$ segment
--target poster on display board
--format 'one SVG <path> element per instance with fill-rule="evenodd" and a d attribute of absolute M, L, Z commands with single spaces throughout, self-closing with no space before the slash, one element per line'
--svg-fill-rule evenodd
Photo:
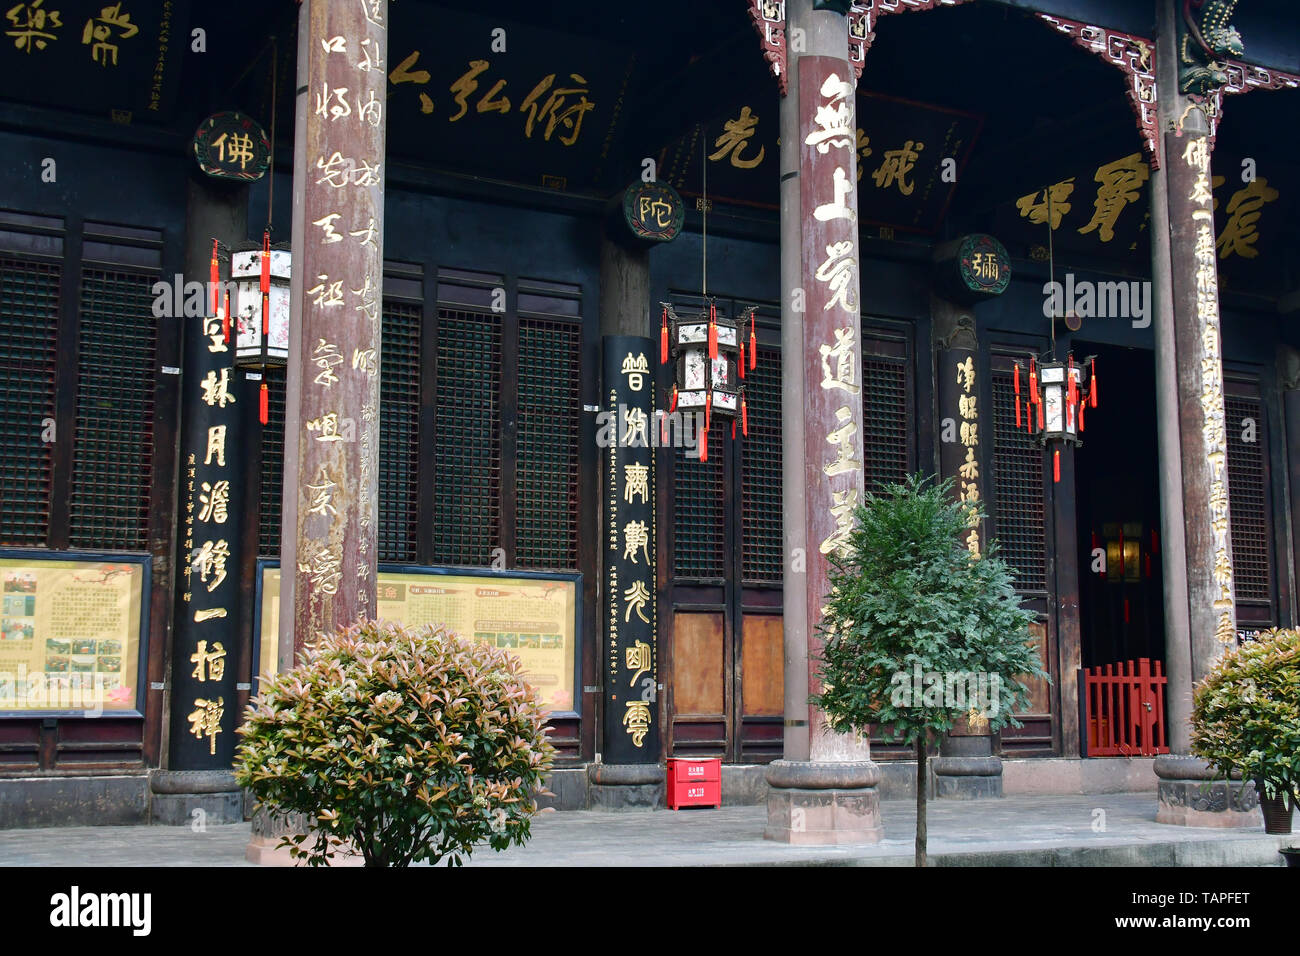
<path fill-rule="evenodd" d="M 97 716 L 104 713 L 138 717 L 143 709 L 140 679 L 148 622 L 144 596 L 149 585 L 150 566 L 148 556 L 95 556 L 60 553 L 56 559 L 45 552 L 0 551 L 0 711 L 0 717 L 32 714 Z"/>
<path fill-rule="evenodd" d="M 378 617 L 411 626 L 444 625 L 457 635 L 506 649 L 521 661 L 524 679 L 536 688 L 543 704 L 552 716 L 579 716 L 577 688 L 581 658 L 578 648 L 582 576 L 578 573 L 508 572 L 380 565 L 377 578 Z M 255 660 L 258 668 L 256 676 L 273 676 L 277 669 L 280 598 L 280 573 L 277 561 L 259 561 Z"/>

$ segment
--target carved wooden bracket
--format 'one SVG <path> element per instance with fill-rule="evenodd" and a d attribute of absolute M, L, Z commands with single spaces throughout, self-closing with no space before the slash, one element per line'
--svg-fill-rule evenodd
<path fill-rule="evenodd" d="M 1068 36 L 1079 46 L 1094 53 L 1120 69 L 1125 74 L 1128 84 L 1126 94 L 1135 113 L 1139 130 L 1152 167 L 1159 167 L 1160 163 L 1156 81 L 1155 76 L 1155 44 L 1152 40 L 1088 24 L 1039 13 L 1038 17 L 1058 31 Z"/>
<path fill-rule="evenodd" d="M 969 0 L 856 0 L 847 16 L 849 37 L 849 59 L 854 70 L 855 79 L 860 78 L 866 54 L 875 38 L 874 29 L 879 18 L 885 14 L 955 6 Z M 787 67 L 784 0 L 748 0 L 749 14 L 760 37 L 764 56 L 777 80 L 780 93 L 784 96 L 787 91 Z"/>

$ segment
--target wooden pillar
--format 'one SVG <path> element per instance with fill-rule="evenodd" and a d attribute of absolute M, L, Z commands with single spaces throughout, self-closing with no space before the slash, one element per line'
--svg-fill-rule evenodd
<path fill-rule="evenodd" d="M 649 253 L 642 245 L 602 238 L 600 288 L 600 321 L 602 356 L 602 408 L 608 424 L 597 431 L 607 439 L 600 448 L 602 501 L 601 511 L 602 537 L 600 629 L 602 698 L 599 745 L 603 761 L 589 768 L 590 796 L 594 807 L 661 806 L 665 778 L 659 764 L 662 753 L 657 605 L 659 596 L 657 506 L 653 440 L 659 428 L 655 415 L 659 342 L 648 337 L 650 296 Z"/>
<path fill-rule="evenodd" d="M 242 821 L 242 802 L 231 771 L 240 717 L 237 695 L 241 550 L 240 517 L 251 504 L 242 497 L 243 407 L 257 397 L 234 366 L 235 340 L 233 329 L 227 341 L 219 311 L 228 308 L 221 286 L 210 286 L 213 240 L 219 242 L 218 277 L 229 278 L 230 249 L 246 239 L 248 189 L 195 174 L 188 185 L 185 280 L 204 283 L 203 314 L 179 315 L 171 320 L 182 324 L 180 473 L 175 615 L 168 682 L 170 720 L 166 769 L 151 772 L 151 818 L 156 822 L 181 826 L 200 818 L 206 823 L 236 823 Z"/>
<path fill-rule="evenodd" d="M 843 545 L 864 490 L 862 438 L 860 283 L 857 212 L 856 93 L 845 17 L 830 10 L 813 11 L 812 0 L 788 0 L 785 36 L 789 86 L 781 104 L 782 179 L 798 185 L 782 193 L 783 361 L 787 381 L 795 364 L 801 381 L 797 391 L 782 389 L 787 541 L 791 546 L 783 624 L 786 644 L 786 723 L 798 752 L 770 765 L 767 838 L 798 843 L 876 842 L 882 837 L 877 787 L 880 777 L 865 738 L 831 732 L 823 712 L 807 704 L 807 694 L 818 692 L 817 663 L 822 643 L 817 631 L 828 586 L 828 554 Z"/>
<path fill-rule="evenodd" d="M 1152 182 L 1153 275 L 1156 282 L 1157 362 L 1161 457 L 1178 456 L 1182 482 L 1172 482 L 1172 468 L 1162 467 L 1162 513 L 1181 525 L 1181 535 L 1165 536 L 1166 587 L 1180 575 L 1185 583 L 1186 612 L 1176 606 L 1167 622 L 1166 641 L 1169 668 L 1170 756 L 1157 758 L 1159 822 L 1195 825 L 1252 825 L 1258 818 L 1252 811 L 1253 794 L 1230 782 L 1208 783 L 1212 776 L 1203 762 L 1187 756 L 1192 688 L 1235 641 L 1236 630 L 1229 518 L 1226 429 L 1208 123 L 1202 108 L 1180 90 L 1179 57 L 1182 44 L 1176 0 L 1157 0 L 1157 75 L 1162 136 L 1159 170 Z M 1207 798 L 1206 786 L 1220 787 L 1222 795 Z M 1197 809 L 1208 804 L 1221 810 Z M 1183 588 L 1174 581 L 1174 594 Z"/>
<path fill-rule="evenodd" d="M 387 29 L 388 0 L 358 0 L 352 3 L 304 0 L 300 6 L 292 235 L 291 336 L 287 378 L 279 668 L 288 670 L 305 643 L 375 612 L 379 371 L 383 268 Z"/>
<path fill-rule="evenodd" d="M 1281 346 L 1278 358 L 1278 377 L 1281 390 L 1281 406 L 1283 418 L 1284 451 L 1287 496 L 1285 504 L 1286 518 L 1284 525 L 1287 529 L 1289 546 L 1286 558 L 1288 565 L 1279 566 L 1279 577 L 1289 576 L 1292 583 L 1289 589 L 1292 597 L 1288 610 L 1290 627 L 1300 626 L 1300 594 L 1295 585 L 1300 575 L 1300 350 L 1287 346 Z"/>

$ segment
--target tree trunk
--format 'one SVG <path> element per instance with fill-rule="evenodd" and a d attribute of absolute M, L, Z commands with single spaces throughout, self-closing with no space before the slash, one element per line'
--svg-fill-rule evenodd
<path fill-rule="evenodd" d="M 928 733 L 923 732 L 916 742 L 917 766 L 916 788 L 917 794 L 917 811 L 915 845 L 915 867 L 927 867 L 927 824 L 926 813 L 927 801 L 926 797 L 927 791 L 927 753 Z"/>

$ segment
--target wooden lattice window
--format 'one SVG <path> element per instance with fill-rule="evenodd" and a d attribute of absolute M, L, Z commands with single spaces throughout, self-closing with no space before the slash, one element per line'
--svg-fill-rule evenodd
<path fill-rule="evenodd" d="M 282 496 L 286 399 L 286 369 L 282 367 L 268 367 L 263 373 L 268 389 L 268 422 L 261 430 L 261 504 L 259 514 L 259 550 L 261 555 L 278 558 L 280 553 L 281 539 Z"/>
<path fill-rule="evenodd" d="M 906 353 L 901 342 L 864 336 L 862 351 L 862 375 L 864 482 L 865 490 L 870 493 L 881 491 L 886 485 L 903 481 L 910 472 L 909 452 L 911 427 L 908 396 L 909 386 Z"/>
<path fill-rule="evenodd" d="M 1015 401 L 1013 375 L 1008 361 L 1005 368 L 994 368 L 991 379 L 993 431 L 993 480 L 996 493 L 996 512 L 993 516 L 995 536 L 1001 547 L 1001 556 L 1015 572 L 1016 589 L 1021 592 L 1042 592 L 1047 590 L 1046 534 L 1044 492 L 1044 453 L 1037 439 L 1015 424 Z"/>
<path fill-rule="evenodd" d="M 519 328 L 519 343 L 516 523 L 515 565 L 522 568 L 547 569 L 573 569 L 578 565 L 578 532 L 577 489 L 580 412 L 581 327 L 573 321 L 521 317 Z"/>
<path fill-rule="evenodd" d="M 153 434 L 157 320 L 152 313 L 152 288 L 158 276 L 111 268 L 86 267 L 82 272 L 76 401 L 76 423 L 71 480 L 70 542 L 73 547 L 132 550 L 146 550 L 153 465 Z"/>
<path fill-rule="evenodd" d="M 742 482 L 742 576 L 746 583 L 779 584 L 783 577 L 783 516 L 781 352 L 777 349 L 759 346 L 756 369 L 747 372 L 746 395 L 749 416 L 749 436 L 742 441 L 741 460 Z"/>
<path fill-rule="evenodd" d="M 500 547 L 502 462 L 500 434 L 500 394 L 502 321 L 500 314 L 445 306 L 439 306 L 436 391 L 437 427 L 433 493 L 434 529 L 433 552 L 436 564 L 485 566 L 491 563 L 493 549 Z"/>
<path fill-rule="evenodd" d="M 1257 398 L 1229 394 L 1225 399 L 1231 539 L 1235 592 L 1237 599 L 1271 601 L 1272 595 L 1270 567 L 1268 491 L 1265 468 L 1265 422 L 1262 402 Z"/>
<path fill-rule="evenodd" d="M 421 326 L 423 311 L 421 304 L 384 299 L 380 377 L 380 408 L 378 494 L 378 555 L 382 561 L 411 562 L 416 560 L 421 357 Z"/>
<path fill-rule="evenodd" d="M 0 545 L 45 546 L 48 532 L 52 476 L 53 436 L 46 431 L 54 421 L 60 275 L 60 264 L 4 254 L 0 258 L 0 321 L 4 322 L 0 342 L 0 448 L 4 448 L 4 474 L 0 486 Z"/>

